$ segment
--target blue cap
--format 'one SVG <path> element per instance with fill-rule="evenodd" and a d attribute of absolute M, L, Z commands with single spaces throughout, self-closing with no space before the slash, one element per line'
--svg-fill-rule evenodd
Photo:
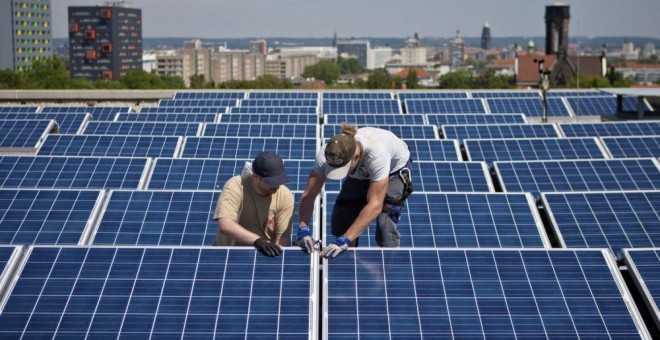
<path fill-rule="evenodd" d="M 286 173 L 282 159 L 277 154 L 268 152 L 261 152 L 254 160 L 252 164 L 253 173 L 261 177 L 265 184 L 271 188 L 275 188 L 290 182 Z"/>

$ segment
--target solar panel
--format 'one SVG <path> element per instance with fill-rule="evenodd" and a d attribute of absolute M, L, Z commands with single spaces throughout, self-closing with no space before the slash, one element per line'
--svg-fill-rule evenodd
<path fill-rule="evenodd" d="M 222 114 L 219 123 L 234 123 L 267 124 L 319 124 L 319 118 L 317 114 L 262 114 L 242 113 L 240 114 Z"/>
<path fill-rule="evenodd" d="M 379 114 L 385 114 L 402 113 L 400 105 L 397 100 L 377 99 L 367 99 L 363 100 L 322 100 L 322 112 L 325 114 L 358 114 L 362 113 Z"/>
<path fill-rule="evenodd" d="M 660 272 L 660 250 L 656 249 L 629 249 L 624 251 L 624 258 L 629 271 L 649 310 L 657 326 L 660 327 L 660 310 L 658 306 L 660 306 L 660 280 L 658 276 Z"/>
<path fill-rule="evenodd" d="M 580 159 L 599 159 L 608 158 L 605 151 L 596 138 L 536 138 L 532 139 L 488 139 L 472 140 L 468 139 L 464 140 L 464 145 L 469 160 L 474 161 L 484 161 L 490 163 L 497 161 L 538 160 L 557 160 Z"/>
<path fill-rule="evenodd" d="M 282 106 L 260 106 L 258 107 L 232 107 L 228 109 L 228 113 L 239 114 L 313 114 L 318 115 L 318 107 L 304 106 L 294 107 L 290 106 L 286 107 Z"/>
<path fill-rule="evenodd" d="M 318 126 L 315 124 L 268 124 L 214 123 L 204 124 L 203 136 L 222 137 L 268 137 L 275 138 L 279 137 L 296 138 L 318 138 Z"/>
<path fill-rule="evenodd" d="M 431 113 L 468 113 L 472 114 L 477 113 L 486 113 L 483 101 L 480 99 L 417 99 L 413 100 L 405 100 L 406 113 L 411 113 L 424 114 Z M 511 112 L 519 112 L 517 111 L 508 111 Z"/>
<path fill-rule="evenodd" d="M 324 117 L 325 121 L 325 124 L 340 124 L 344 122 L 348 122 L 352 124 L 367 125 L 393 125 L 397 124 L 402 125 L 421 125 L 426 124 L 423 115 L 414 114 L 398 115 L 365 114 L 332 114 Z"/>
<path fill-rule="evenodd" d="M 398 137 L 404 139 L 426 139 L 431 140 L 440 138 L 438 136 L 437 127 L 430 125 L 372 125 L 367 126 L 385 130 L 392 132 Z M 341 125 L 327 125 L 323 125 L 323 138 L 330 138 L 334 135 L 341 132 Z M 359 126 L 362 127 L 367 127 L 365 126 Z"/>
<path fill-rule="evenodd" d="M 617 98 L 610 96 L 599 96 L 589 97 L 582 96 L 578 97 L 568 97 L 566 98 L 573 112 L 576 116 L 587 115 L 613 115 L 617 113 Z M 629 97 L 623 97 L 622 102 L 623 108 L 622 106 L 623 111 L 628 111 L 637 112 L 637 104 L 638 106 L 637 98 Z M 650 111 L 648 107 L 644 107 L 646 112 Z"/>
<path fill-rule="evenodd" d="M 144 158 L 115 158 L 81 157 L 16 156 L 0 156 L 0 188 L 47 188 L 70 189 L 98 189 L 115 188 L 138 189 L 143 187 L 147 175 L 146 171 L 151 163 L 150 159 Z"/>
<path fill-rule="evenodd" d="M 30 244 L 82 244 L 98 210 L 104 195 L 104 191 L 92 190 L 10 189 L 0 189 L 0 238 L 0 244 L 13 244 L 17 245 Z"/>
<path fill-rule="evenodd" d="M 93 121 L 88 124 L 83 132 L 86 135 L 122 135 L 145 136 L 198 136 L 202 130 L 202 124 L 198 123 L 155 122 L 95 122 Z"/>
<path fill-rule="evenodd" d="M 225 107 L 236 106 L 240 100 L 232 99 L 213 99 L 199 100 L 195 99 L 191 100 L 178 100 L 160 99 L 158 105 L 160 107 L 215 107 L 220 108 Z"/>
<path fill-rule="evenodd" d="M 509 338 L 577 339 L 582 338 L 650 338 L 649 334 L 611 257 L 602 250 L 504 250 L 366 249 L 350 250 L 327 263 L 323 275 L 323 290 L 327 295 L 323 302 L 324 339 L 346 338 L 395 339 L 424 338 Z"/>
<path fill-rule="evenodd" d="M 173 157 L 178 155 L 182 141 L 181 137 L 165 136 L 117 136 L 105 135 L 101 136 L 85 135 L 50 135 L 44 142 L 37 153 L 37 155 L 50 155 L 54 156 L 58 155 L 69 156 L 102 156 L 125 157 Z"/>
<path fill-rule="evenodd" d="M 462 92 L 454 91 L 456 92 L 444 91 L 433 91 L 411 92 L 407 91 L 405 92 L 399 92 L 398 96 L 401 101 L 409 100 L 424 99 L 449 99 L 468 98 L 467 92 Z"/>
<path fill-rule="evenodd" d="M 412 166 L 412 179 L 415 192 L 494 192 L 495 190 L 485 163 L 479 162 L 419 162 L 415 160 Z M 344 181 L 328 180 L 325 183 L 325 191 L 330 192 L 339 192 Z"/>
<path fill-rule="evenodd" d="M 541 93 L 538 91 L 486 91 L 482 92 L 471 92 L 472 98 L 541 98 Z"/>
<path fill-rule="evenodd" d="M 131 111 L 131 107 L 109 106 L 93 106 L 95 107 L 87 106 L 44 106 L 40 112 L 43 113 L 57 113 L 61 112 L 76 113 L 91 113 L 93 121 L 113 121 L 118 113 L 127 113 Z"/>
<path fill-rule="evenodd" d="M 256 92 L 247 92 L 247 99 L 253 100 L 254 99 L 306 99 L 317 100 L 319 97 L 319 93 L 315 92 L 284 92 L 280 91 L 274 92 Z"/>
<path fill-rule="evenodd" d="M 658 163 L 653 159 L 612 159 L 610 160 L 580 160 L 558 161 L 533 161 L 495 162 L 494 166 L 503 188 L 507 192 L 531 192 L 538 196 L 542 192 L 606 191 L 635 190 L 655 190 L 660 189 L 660 171 Z"/>
<path fill-rule="evenodd" d="M 337 100 L 341 99 L 346 100 L 352 100 L 361 99 L 359 100 L 368 99 L 393 99 L 393 93 L 389 92 L 360 92 L 352 91 L 350 92 L 321 92 L 322 98 L 330 100 Z"/>
<path fill-rule="evenodd" d="M 176 92 L 173 99 L 178 100 L 195 100 L 218 99 L 242 99 L 246 96 L 244 92 L 238 92 L 215 91 L 211 92 Z"/>
<path fill-rule="evenodd" d="M 314 107 L 314 108 L 318 106 L 318 99 L 247 99 L 241 100 L 239 106 L 244 107 L 254 107 L 271 106 L 294 107 Z"/>
<path fill-rule="evenodd" d="M 555 124 L 492 124 L 490 125 L 443 125 L 442 128 L 444 138 L 449 139 L 456 139 L 460 140 L 471 139 L 488 139 L 511 138 L 536 138 L 561 137 Z"/>
<path fill-rule="evenodd" d="M 649 136 L 645 137 L 602 137 L 601 139 L 613 158 L 629 158 L 652 157 L 660 157 L 660 136 Z"/>
<path fill-rule="evenodd" d="M 64 112 L 60 113 L 0 113 L 0 120 L 32 120 L 36 119 L 41 120 L 56 120 L 58 127 L 58 132 L 65 134 L 69 133 L 74 134 L 78 132 L 85 123 L 91 120 L 91 115 L 86 113 L 69 113 Z"/>
<path fill-rule="evenodd" d="M 202 123 L 207 122 L 211 123 L 217 120 L 218 115 L 214 113 L 197 113 L 193 114 L 187 113 L 138 113 L 140 114 L 133 113 L 117 114 L 116 122 L 157 122 Z"/>
<path fill-rule="evenodd" d="M 0 106 L 0 113 L 35 113 L 39 111 L 39 106 Z"/>
<path fill-rule="evenodd" d="M 176 113 L 197 114 L 201 114 L 208 113 L 215 114 L 224 113 L 227 109 L 223 107 L 142 107 L 139 112 L 140 114 L 151 113 Z"/>
<path fill-rule="evenodd" d="M 214 159 L 157 158 L 154 163 L 147 187 L 148 189 L 187 190 L 221 190 L 225 182 L 232 177 L 240 173 L 246 160 Z M 306 160 L 288 160 L 284 161 L 286 171 L 291 182 L 286 185 L 289 189 L 302 191 L 305 187 L 308 175 L 313 167 L 314 159 Z M 252 161 L 255 155 L 247 160 Z"/>
<path fill-rule="evenodd" d="M 201 248 L 75 247 L 33 247 L 30 252 L 0 318 L 0 338 L 38 338 L 47 335 L 54 338 L 143 338 L 147 337 L 162 338 L 260 338 L 303 339 L 312 338 L 316 331 L 314 278 L 318 276 L 314 271 L 318 265 L 313 263 L 313 258 L 296 249 L 286 249 L 280 257 L 270 258 L 260 255 L 253 249 Z"/>
<path fill-rule="evenodd" d="M 547 94 L 548 97 L 574 97 L 589 96 L 593 96 L 606 95 L 606 93 L 604 92 L 593 90 L 550 90 Z"/>
<path fill-rule="evenodd" d="M 636 192 L 596 192 L 543 194 L 542 199 L 547 211 L 552 226 L 562 247 L 573 248 L 608 248 L 620 257 L 623 248 L 657 247 L 660 243 L 660 213 L 657 208 L 660 204 L 660 191 L 638 191 Z"/>
<path fill-rule="evenodd" d="M 50 132 L 57 129 L 57 125 L 55 121 L 51 120 L 40 120 L 34 119 L 32 120 L 0 120 L 0 152 L 2 149 L 25 148 L 37 148 L 43 141 Z"/>
<path fill-rule="evenodd" d="M 277 153 L 283 159 L 314 159 L 317 152 L 317 140 L 308 138 L 304 139 L 296 138 L 259 138 L 255 137 L 251 138 L 239 137 L 186 137 L 184 143 L 183 149 L 181 157 L 186 158 L 211 158 L 250 159 L 262 151 L 269 151 Z"/>
<path fill-rule="evenodd" d="M 488 98 L 486 100 L 492 114 L 506 113 L 522 113 L 529 117 L 539 117 L 543 116 L 543 101 L 539 98 Z M 560 116 L 565 117 L 570 116 L 570 113 L 560 98 L 548 98 L 547 101 L 548 109 L 547 116 L 552 117 L 556 117 Z"/>
<path fill-rule="evenodd" d="M 0 246 L 0 287 L 4 287 L 6 281 L 10 280 L 11 268 L 18 257 L 22 247 L 8 246 Z"/>
<path fill-rule="evenodd" d="M 525 116 L 521 114 L 499 114 L 495 115 L 485 114 L 427 114 L 426 116 L 429 124 L 435 125 L 439 127 L 443 125 L 463 125 L 468 124 L 473 125 L 496 124 L 522 124 L 527 123 Z"/>
<path fill-rule="evenodd" d="M 616 122 L 594 123 L 573 123 L 557 124 L 564 136 L 569 137 L 594 137 L 617 136 L 635 136 L 656 135 L 660 135 L 660 122 L 656 121 L 651 121 L 647 122 Z"/>
<path fill-rule="evenodd" d="M 462 160 L 461 154 L 458 142 L 455 140 L 431 140 L 409 139 L 403 139 L 406 144 L 407 144 L 411 154 L 411 157 L 415 162 L 420 161 L 458 161 Z"/>

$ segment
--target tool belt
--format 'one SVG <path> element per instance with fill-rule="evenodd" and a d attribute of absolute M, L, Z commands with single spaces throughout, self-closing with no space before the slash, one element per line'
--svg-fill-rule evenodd
<path fill-rule="evenodd" d="M 386 195 L 384 203 L 386 204 L 393 205 L 401 206 L 406 199 L 411 195 L 413 191 L 412 179 L 412 174 L 410 168 L 412 164 L 412 159 L 409 159 L 405 166 L 398 170 L 390 174 L 390 178 L 397 175 L 403 184 L 403 189 L 401 195 L 397 197 L 393 197 Z"/>

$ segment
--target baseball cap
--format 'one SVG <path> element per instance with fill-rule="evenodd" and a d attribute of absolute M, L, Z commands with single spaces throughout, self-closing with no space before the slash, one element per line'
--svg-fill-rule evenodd
<path fill-rule="evenodd" d="M 290 182 L 286 173 L 282 159 L 277 154 L 268 152 L 261 152 L 254 160 L 252 163 L 252 169 L 255 174 L 261 177 L 265 184 L 271 188 L 275 188 Z"/>
<path fill-rule="evenodd" d="M 353 137 L 345 134 L 338 134 L 331 138 L 325 148 L 325 156 L 326 160 L 325 171 L 325 177 L 331 179 L 336 179 L 338 180 L 344 178 L 348 173 L 352 159 L 355 153 L 356 147 L 356 142 Z"/>

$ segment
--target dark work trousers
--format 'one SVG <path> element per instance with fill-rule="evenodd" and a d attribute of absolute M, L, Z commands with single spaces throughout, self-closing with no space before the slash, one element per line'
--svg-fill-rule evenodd
<path fill-rule="evenodd" d="M 361 180 L 347 177 L 344 181 L 340 192 L 335 202 L 332 213 L 331 222 L 331 232 L 336 237 L 343 235 L 353 223 L 367 203 L 367 196 L 370 180 Z M 395 208 L 392 204 L 386 203 L 383 204 L 383 210 L 377 217 L 376 243 L 381 247 L 398 247 L 400 244 L 400 235 L 397 229 L 398 213 L 394 221 L 391 217 L 389 213 L 393 208 L 397 211 L 401 211 L 403 207 L 405 200 L 396 203 Z M 404 184 L 399 176 L 397 172 L 389 176 L 389 182 L 386 195 L 393 199 L 401 196 L 404 189 Z M 357 238 L 354 243 L 357 247 Z"/>

